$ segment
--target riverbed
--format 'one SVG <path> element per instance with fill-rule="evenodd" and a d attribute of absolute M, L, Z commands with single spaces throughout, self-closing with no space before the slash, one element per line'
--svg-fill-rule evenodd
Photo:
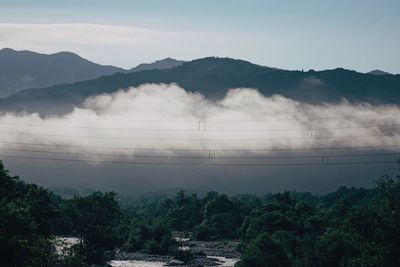
<path fill-rule="evenodd" d="M 194 258 L 186 264 L 181 266 L 197 267 L 198 266 L 210 266 L 233 267 L 240 257 L 240 253 L 236 250 L 239 242 L 235 241 L 210 241 L 206 242 L 202 241 L 192 241 L 187 238 L 177 240 L 180 244 L 180 250 L 189 250 L 194 254 Z M 160 267 L 165 266 L 173 260 L 172 256 L 153 255 L 136 252 L 131 253 L 121 252 L 117 252 L 115 259 L 110 262 L 110 265 L 114 267 Z M 63 252 L 71 246 L 78 243 L 80 239 L 73 237 L 58 237 L 55 241 L 58 254 L 63 254 Z"/>

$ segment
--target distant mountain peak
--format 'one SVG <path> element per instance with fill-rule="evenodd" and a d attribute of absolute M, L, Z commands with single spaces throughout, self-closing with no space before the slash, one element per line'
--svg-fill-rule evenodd
<path fill-rule="evenodd" d="M 167 57 L 167 58 L 159 60 L 157 60 L 151 63 L 143 63 L 131 69 L 130 72 L 136 72 L 145 70 L 158 69 L 167 69 L 175 67 L 182 65 L 186 61 L 177 60 L 170 57 Z"/>
<path fill-rule="evenodd" d="M 44 87 L 93 79 L 101 76 L 113 74 L 119 72 L 125 72 L 125 70 L 117 67 L 97 64 L 81 57 L 74 53 L 65 51 L 51 54 L 46 54 L 23 50 L 20 51 L 9 48 L 4 48 L 0 50 L 0 97 L 5 97 L 23 89 Z"/>
<path fill-rule="evenodd" d="M 82 58 L 82 57 L 75 53 L 67 51 L 61 51 L 56 53 L 50 54 L 48 54 L 49 56 L 56 55 L 68 56 L 72 56 Z"/>
<path fill-rule="evenodd" d="M 376 70 L 373 70 L 367 73 L 367 74 L 378 75 L 390 75 L 392 74 L 378 69 L 374 69 Z"/>
<path fill-rule="evenodd" d="M 5 53 L 12 52 L 16 52 L 16 50 L 9 48 L 4 48 L 0 50 L 0 52 Z"/>

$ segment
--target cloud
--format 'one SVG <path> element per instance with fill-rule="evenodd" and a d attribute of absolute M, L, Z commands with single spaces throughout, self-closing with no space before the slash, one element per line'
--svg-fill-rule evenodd
<path fill-rule="evenodd" d="M 145 28 L 107 25 L 78 23 L 62 24 L 22 24 L 0 23 L 0 42 L 2 46 L 20 47 L 26 45 L 32 45 L 38 48 L 50 47 L 57 45 L 116 45 L 124 43 L 126 46 L 140 44 L 149 39 L 153 40 L 162 37 L 162 33 L 155 30 Z"/>
<path fill-rule="evenodd" d="M 188 92 L 174 84 L 146 84 L 138 87 L 88 98 L 85 102 L 83 108 L 75 108 L 73 112 L 63 117 L 47 118 L 42 119 L 36 113 L 22 116 L 11 114 L 0 118 L 0 123 L 9 124 L 5 135 L 1 136 L 3 140 L 44 142 L 54 144 L 68 145 L 97 144 L 106 140 L 109 146 L 131 146 L 133 154 L 135 148 L 141 147 L 169 149 L 240 150 L 251 152 L 258 149 L 289 148 L 310 148 L 323 146 L 361 146 L 400 145 L 400 140 L 395 131 L 400 113 L 399 106 L 375 106 L 368 104 L 353 105 L 346 102 L 338 104 L 310 105 L 280 96 L 265 97 L 254 89 L 242 88 L 230 90 L 222 100 L 210 100 L 200 94 Z"/>
<path fill-rule="evenodd" d="M 270 97 L 263 96 L 255 89 L 243 88 L 231 89 L 222 100 L 210 100 L 200 94 L 189 92 L 174 84 L 147 84 L 119 91 L 115 93 L 95 96 L 86 100 L 82 108 L 75 108 L 73 112 L 62 117 L 41 118 L 38 114 L 6 114 L 0 118 L 0 154 L 5 158 L 20 157 L 54 159 L 80 162 L 94 168 L 105 168 L 111 162 L 125 163 L 133 168 L 128 171 L 117 165 L 112 167 L 117 175 L 143 182 L 144 177 L 157 177 L 166 181 L 166 177 L 193 182 L 194 177 L 203 181 L 213 177 L 238 180 L 244 169 L 257 165 L 240 180 L 245 182 L 249 176 L 262 177 L 271 173 L 269 169 L 263 169 L 263 165 L 276 165 L 274 171 L 276 175 L 270 182 L 279 180 L 283 172 L 295 173 L 303 179 L 310 179 L 307 171 L 299 172 L 295 169 L 301 165 L 327 163 L 375 161 L 395 161 L 400 146 L 399 127 L 400 108 L 395 105 L 352 104 L 345 102 L 334 104 L 310 105 L 277 95 Z M 182 168 L 193 165 L 203 169 L 200 173 L 185 172 Z M 175 169 L 166 172 L 162 165 L 173 166 L 178 164 Z M 116 184 L 110 181 L 105 184 Z M 340 176 L 348 177 L 348 173 Z"/>

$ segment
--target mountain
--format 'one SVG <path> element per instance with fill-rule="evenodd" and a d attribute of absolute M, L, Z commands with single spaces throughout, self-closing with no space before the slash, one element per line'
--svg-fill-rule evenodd
<path fill-rule="evenodd" d="M 179 66 L 185 62 L 169 58 L 159 60 L 152 63 L 143 63 L 134 68 L 127 70 L 112 66 L 107 66 L 94 63 L 83 58 L 71 52 L 63 52 L 52 54 L 44 54 L 28 51 L 18 51 L 8 48 L 0 50 L 0 97 L 5 97 L 23 89 L 48 87 L 56 85 L 71 83 L 94 79 L 106 75 L 110 75 L 119 72 L 125 73 L 130 72 L 136 72 L 144 70 L 159 69 L 166 69 Z"/>
<path fill-rule="evenodd" d="M 375 69 L 377 70 L 373 70 L 367 73 L 367 74 L 378 75 L 390 75 L 392 74 L 381 70 Z"/>
<path fill-rule="evenodd" d="M 4 99 L 0 100 L 0 110 L 38 112 L 45 114 L 62 114 L 71 111 L 73 107 L 81 104 L 88 96 L 114 92 L 119 89 L 146 83 L 176 83 L 190 91 L 197 91 L 209 97 L 216 98 L 222 97 L 229 88 L 245 87 L 258 88 L 260 92 L 267 96 L 278 94 L 297 100 L 309 103 L 337 102 L 345 98 L 352 102 L 389 103 L 396 104 L 400 103 L 400 75 L 370 75 L 340 68 L 336 69 L 320 71 L 293 71 L 277 69 L 256 65 L 246 61 L 227 58 L 208 57 L 187 62 L 174 68 L 164 69 L 156 69 L 127 73 L 119 73 L 73 84 L 66 84 L 45 88 L 23 90 Z"/>
<path fill-rule="evenodd" d="M 186 62 L 184 61 L 174 59 L 167 57 L 169 58 L 161 59 L 163 60 L 158 60 L 152 63 L 144 63 L 140 64 L 134 68 L 130 69 L 129 72 L 136 72 L 145 70 L 158 69 L 167 69 L 175 67 L 182 65 L 182 64 Z"/>
<path fill-rule="evenodd" d="M 52 54 L 42 54 L 29 51 L 16 51 L 10 48 L 0 49 L 0 98 L 9 95 L 23 89 L 32 88 L 41 88 L 55 85 L 87 80 L 96 78 L 105 75 L 109 75 L 126 70 L 117 67 L 100 65 L 89 61 L 73 53 L 67 52 L 63 52 Z"/>

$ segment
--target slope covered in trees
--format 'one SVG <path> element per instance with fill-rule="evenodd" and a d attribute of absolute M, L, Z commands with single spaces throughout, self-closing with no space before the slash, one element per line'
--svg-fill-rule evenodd
<path fill-rule="evenodd" d="M 212 191 L 201 197 L 192 193 L 179 192 L 175 197 L 152 196 L 134 197 L 125 197 L 110 193 L 95 192 L 87 195 L 64 199 L 41 187 L 23 182 L 19 177 L 12 177 L 0 163 L 0 250 L 3 266 L 88 266 L 94 264 L 104 265 L 113 258 L 116 250 L 128 252 L 139 251 L 152 254 L 171 255 L 188 261 L 193 255 L 190 251 L 182 253 L 172 234 L 178 232 L 199 240 L 240 240 L 241 259 L 236 265 L 240 267 L 275 266 L 400 266 L 400 178 L 384 177 L 376 180 L 376 186 L 372 189 L 341 187 L 335 192 L 322 196 L 317 196 L 306 193 L 286 192 L 259 197 L 252 195 L 229 196 Z M 69 248 L 61 255 L 56 251 L 55 240 L 57 236 L 77 236 L 79 242 Z"/>
<path fill-rule="evenodd" d="M 120 73 L 88 81 L 71 84 L 65 84 L 48 88 L 24 90 L 0 101 L 0 110 L 7 111 L 19 111 L 40 112 L 44 114 L 50 114 L 54 113 L 61 114 L 70 112 L 74 106 L 79 106 L 87 97 L 104 93 L 111 93 L 117 90 L 148 83 L 176 83 L 187 90 L 201 93 L 208 97 L 217 98 L 224 96 L 228 89 L 242 87 L 257 88 L 265 95 L 279 94 L 294 99 L 310 103 L 335 102 L 345 98 L 352 102 L 389 103 L 400 103 L 400 75 L 380 75 L 364 74 L 349 70 L 339 69 L 320 71 L 289 71 L 259 66 L 246 61 L 227 58 L 216 58 L 210 57 L 187 62 L 174 68 L 159 70 L 155 69 L 131 73 Z"/>

